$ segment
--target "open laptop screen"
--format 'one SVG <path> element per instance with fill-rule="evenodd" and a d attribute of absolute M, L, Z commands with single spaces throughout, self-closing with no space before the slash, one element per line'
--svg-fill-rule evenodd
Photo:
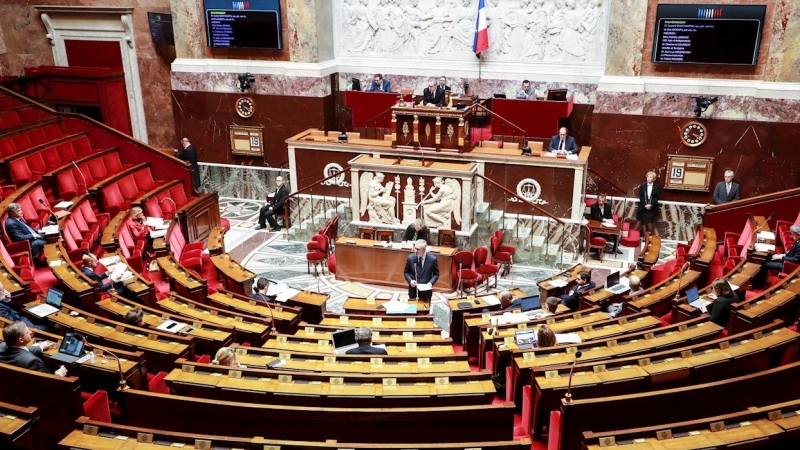
<path fill-rule="evenodd" d="M 535 334 L 533 330 L 522 330 L 515 332 L 515 340 L 517 345 L 524 345 L 528 344 L 533 345 L 536 340 Z"/>
<path fill-rule="evenodd" d="M 67 332 L 65 336 L 62 341 L 61 345 L 59 349 L 59 353 L 67 354 L 68 355 L 77 357 L 81 356 L 83 350 L 84 344 L 83 340 L 71 332 Z"/>
<path fill-rule="evenodd" d="M 699 298 L 698 288 L 696 286 L 691 288 L 686 291 L 687 302 L 691 304 L 693 302 Z"/>
<path fill-rule="evenodd" d="M 62 298 L 64 293 L 54 288 L 49 288 L 46 299 L 46 303 L 51 305 L 57 308 L 61 307 Z"/>
<path fill-rule="evenodd" d="M 619 272 L 616 272 L 609 274 L 606 280 L 606 284 L 605 288 L 611 288 L 616 285 L 619 284 L 620 276 Z"/>
<path fill-rule="evenodd" d="M 350 329 L 346 330 L 338 331 L 332 334 L 333 345 L 335 349 L 341 348 L 350 345 L 356 344 L 355 335 L 355 329 Z"/>

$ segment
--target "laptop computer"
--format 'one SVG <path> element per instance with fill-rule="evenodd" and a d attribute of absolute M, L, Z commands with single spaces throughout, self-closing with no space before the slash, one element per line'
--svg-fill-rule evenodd
<path fill-rule="evenodd" d="M 49 288 L 46 298 L 45 303 L 32 307 L 28 308 L 27 311 L 37 317 L 44 318 L 60 311 L 63 296 L 63 292 L 53 288 Z"/>
<path fill-rule="evenodd" d="M 74 333 L 70 332 L 67 332 L 62 341 L 57 353 L 50 358 L 65 364 L 71 364 L 83 356 L 84 341 Z"/>
<path fill-rule="evenodd" d="M 355 338 L 355 328 L 334 332 L 332 335 L 334 350 L 334 354 L 345 354 L 349 350 L 357 347 L 358 345 Z"/>
<path fill-rule="evenodd" d="M 519 349 L 530 349 L 536 346 L 536 336 L 533 330 L 520 330 L 515 332 L 515 340 L 516 344 Z"/>
<path fill-rule="evenodd" d="M 620 284 L 620 272 L 615 272 L 608 275 L 606 280 L 605 289 L 615 294 L 621 294 L 629 289 L 628 285 Z"/>
<path fill-rule="evenodd" d="M 694 287 L 692 287 L 686 291 L 687 302 L 691 304 L 691 303 L 695 301 L 699 298 L 699 294 L 698 289 L 695 285 Z"/>

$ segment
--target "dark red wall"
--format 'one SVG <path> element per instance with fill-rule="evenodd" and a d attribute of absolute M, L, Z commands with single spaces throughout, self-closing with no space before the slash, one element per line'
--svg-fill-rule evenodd
<path fill-rule="evenodd" d="M 198 151 L 198 159 L 203 162 L 226 164 L 262 166 L 266 164 L 271 167 L 288 167 L 288 154 L 285 140 L 290 137 L 312 127 L 333 129 L 334 117 L 333 97 L 296 97 L 246 94 L 173 91 L 172 98 L 177 140 L 186 135 Z M 250 126 L 263 126 L 264 158 L 258 158 L 232 155 L 230 148 L 229 125 Z M 253 116 L 247 119 L 240 118 L 235 110 L 236 100 L 244 96 L 254 99 L 255 111 Z M 172 145 L 178 149 L 179 142 L 175 141 Z"/>
<path fill-rule="evenodd" d="M 695 119 L 685 118 L 594 113 L 592 119 L 592 150 L 589 167 L 630 193 L 644 180 L 647 171 L 654 170 L 659 176 L 659 182 L 664 183 L 667 155 L 674 154 L 703 156 L 715 158 L 711 187 L 709 193 L 672 190 L 665 190 L 662 199 L 667 200 L 702 203 L 711 202 L 714 184 L 723 179 L 723 172 L 729 168 L 736 172 L 735 179 L 741 186 L 742 198 L 755 196 L 796 187 L 800 184 L 800 154 L 795 150 L 800 137 L 800 123 L 759 122 L 739 120 L 699 119 L 707 126 L 709 138 L 698 148 L 689 148 L 682 145 L 679 133 L 682 125 Z"/>
<path fill-rule="evenodd" d="M 122 60 L 119 42 L 103 41 L 73 40 L 65 40 L 65 46 L 67 54 L 68 64 L 71 67 L 83 67 L 108 68 L 122 70 Z"/>

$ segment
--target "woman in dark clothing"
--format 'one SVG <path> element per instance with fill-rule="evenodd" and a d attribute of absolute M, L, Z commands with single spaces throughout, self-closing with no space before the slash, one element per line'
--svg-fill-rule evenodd
<path fill-rule="evenodd" d="M 714 301 L 708 307 L 710 310 L 710 320 L 714 323 L 727 328 L 730 316 L 731 304 L 738 301 L 738 298 L 731 288 L 727 280 L 719 278 L 713 282 L 711 287 L 712 293 L 707 296 Z"/>
<path fill-rule="evenodd" d="M 647 181 L 641 184 L 639 188 L 639 202 L 637 214 L 638 224 L 644 238 L 644 231 L 657 235 L 655 227 L 655 223 L 658 217 L 659 207 L 659 201 L 661 189 L 660 185 L 656 180 L 656 174 L 651 171 L 646 174 Z"/>

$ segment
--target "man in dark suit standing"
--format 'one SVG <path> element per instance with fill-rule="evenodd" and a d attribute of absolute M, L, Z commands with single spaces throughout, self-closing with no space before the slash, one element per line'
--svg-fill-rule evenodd
<path fill-rule="evenodd" d="M 739 184 L 732 181 L 735 173 L 730 169 L 725 171 L 724 176 L 724 181 L 718 182 L 715 188 L 713 197 L 714 201 L 714 204 L 723 204 L 732 201 L 739 200 Z"/>
<path fill-rule="evenodd" d="M 438 281 L 439 275 L 439 271 L 438 262 L 435 256 L 427 252 L 427 242 L 421 239 L 415 242 L 415 252 L 408 257 L 404 272 L 404 275 L 409 285 L 409 289 L 408 294 L 410 299 L 416 298 L 430 302 L 432 298 L 432 286 Z M 430 285 L 431 289 L 420 289 L 420 285 Z"/>
<path fill-rule="evenodd" d="M 267 198 L 267 204 L 260 209 L 258 225 L 255 229 L 258 230 L 266 228 L 266 222 L 269 222 L 272 231 L 277 232 L 281 231 L 281 226 L 279 226 L 275 217 L 275 216 L 284 212 L 285 200 L 289 193 L 288 188 L 284 185 L 282 176 L 278 176 L 276 179 L 276 190 L 271 201 Z"/>
<path fill-rule="evenodd" d="M 349 354 L 365 354 L 388 355 L 386 348 L 374 347 L 371 345 L 372 337 L 372 332 L 370 328 L 366 327 L 359 327 L 355 329 L 355 339 L 359 346 L 349 350 L 344 353 Z"/>
<path fill-rule="evenodd" d="M 184 137 L 181 142 L 183 148 L 182 151 L 175 150 L 175 155 L 179 158 L 190 163 L 190 169 L 192 174 L 192 178 L 195 190 L 199 192 L 201 187 L 199 168 L 197 157 L 197 152 L 188 139 Z"/>
<path fill-rule="evenodd" d="M 382 74 L 375 74 L 373 80 L 370 87 L 367 91 L 378 92 L 391 92 L 391 84 L 387 79 L 383 78 Z"/>
<path fill-rule="evenodd" d="M 52 373 L 46 367 L 41 359 L 44 351 L 55 347 L 55 343 L 47 341 L 41 342 L 28 347 L 33 337 L 33 333 L 23 322 L 19 321 L 6 326 L 3 330 L 3 336 L 4 342 L 0 344 L 0 362 L 22 368 L 48 374 Z M 54 373 L 59 376 L 66 376 L 67 370 L 63 365 Z"/>
<path fill-rule="evenodd" d="M 575 140 L 572 136 L 569 136 L 566 127 L 559 128 L 559 134 L 553 136 L 548 147 L 548 151 L 563 154 L 574 154 L 578 153 L 578 147 Z"/>
<path fill-rule="evenodd" d="M 576 281 L 577 285 L 566 294 L 560 295 L 561 303 L 573 310 L 578 310 L 580 294 L 593 288 L 597 285 L 591 280 L 591 274 L 587 270 L 579 273 L 578 277 Z"/>
<path fill-rule="evenodd" d="M 44 235 L 36 231 L 26 223 L 23 217 L 23 213 L 21 207 L 18 203 L 10 203 L 7 208 L 8 217 L 5 223 L 5 230 L 9 238 L 12 242 L 29 241 L 31 249 L 31 257 L 36 261 L 41 253 L 46 242 Z"/>

